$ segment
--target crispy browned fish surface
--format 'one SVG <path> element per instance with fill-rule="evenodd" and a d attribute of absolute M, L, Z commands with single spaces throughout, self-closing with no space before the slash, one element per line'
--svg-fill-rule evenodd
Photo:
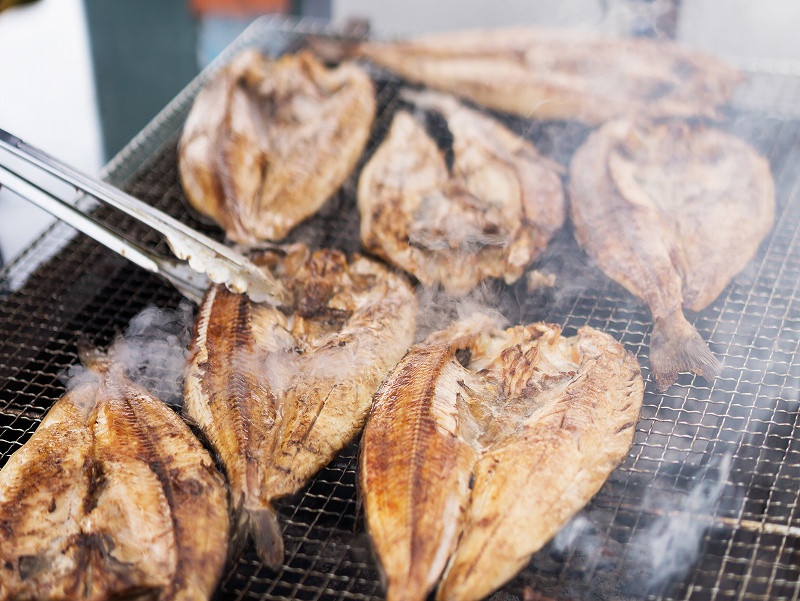
<path fill-rule="evenodd" d="M 717 107 L 726 102 L 741 77 L 738 71 L 716 59 L 671 43 L 644 39 L 602 37 L 585 31 L 536 28 L 509 28 L 428 34 L 415 39 L 361 44 L 356 52 L 412 81 L 467 98 L 486 107 L 534 118 L 578 120 L 590 124 L 599 124 L 609 119 L 641 112 L 653 116 L 715 116 Z"/>
<path fill-rule="evenodd" d="M 261 260 L 295 295 L 294 306 L 279 308 L 249 302 L 246 296 L 231 294 L 222 286 L 211 287 L 199 310 L 186 380 L 185 412 L 201 427 L 224 463 L 232 491 L 233 505 L 240 510 L 239 535 L 252 535 L 260 559 L 274 568 L 283 560 L 283 541 L 271 501 L 298 490 L 363 428 L 375 389 L 412 342 L 416 318 L 417 298 L 405 279 L 366 257 L 354 256 L 349 262 L 342 252 L 331 250 L 310 252 L 304 245 L 294 245 L 281 250 L 267 251 Z"/>
<path fill-rule="evenodd" d="M 374 88 L 367 74 L 352 62 L 329 70 L 306 51 L 272 60 L 251 49 L 239 55 L 198 94 L 184 127 L 179 146 L 179 165 L 182 184 L 187 197 L 194 208 L 218 222 L 232 240 L 241 243 L 283 239 L 293 227 L 316 212 L 341 185 L 356 165 L 365 145 L 375 114 Z"/>
<path fill-rule="evenodd" d="M 650 360 L 657 384 L 663 390 L 673 383 L 680 371 L 688 370 L 712 380 L 722 368 L 698 333 L 685 317 L 682 308 L 698 311 L 707 307 L 750 260 L 773 225 L 775 206 L 774 184 L 767 161 L 743 140 L 717 129 L 675 121 L 656 124 L 617 119 L 592 134 L 575 155 L 571 164 L 569 190 L 576 238 L 605 273 L 647 303 L 654 321 L 650 344 Z"/>
<path fill-rule="evenodd" d="M 564 196 L 558 166 L 540 155 L 533 145 L 507 129 L 494 119 L 465 106 L 451 96 L 433 92 L 409 92 L 404 95 L 421 107 L 437 111 L 444 116 L 453 138 L 453 167 L 449 170 L 443 153 L 422 125 L 409 112 L 401 111 L 395 116 L 387 137 L 363 169 L 358 185 L 358 204 L 361 217 L 361 239 L 365 248 L 411 273 L 425 285 L 440 284 L 450 293 L 463 295 L 487 277 L 503 278 L 508 284 L 516 281 L 528 266 L 544 249 L 565 218 Z"/>
<path fill-rule="evenodd" d="M 91 373 L 54 405 L 28 442 L 13 455 L 0 473 L 0 600 L 42 599 L 63 600 L 149 599 L 162 601 L 209 599 L 226 560 L 230 527 L 226 486 L 211 457 L 176 413 L 124 376 L 122 365 L 99 356 L 87 357 Z"/>
<path fill-rule="evenodd" d="M 360 482 L 368 529 L 386 577 L 388 601 L 421 601 L 439 584 L 437 600 L 470 601 L 484 597 L 507 581 L 597 492 L 613 469 L 624 459 L 630 447 L 643 396 L 643 384 L 636 359 L 608 335 L 586 327 L 573 337 L 562 337 L 559 327 L 542 323 L 499 330 L 481 317 L 473 317 L 434 334 L 409 352 L 378 389 L 361 443 Z"/>

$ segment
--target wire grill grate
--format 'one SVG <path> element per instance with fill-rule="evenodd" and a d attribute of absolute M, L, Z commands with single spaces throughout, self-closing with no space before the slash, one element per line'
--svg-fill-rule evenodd
<path fill-rule="evenodd" d="M 775 229 L 758 256 L 706 311 L 688 316 L 724 364 L 724 373 L 711 384 L 685 373 L 666 394 L 658 394 L 650 378 L 648 354 L 650 321 L 646 308 L 598 272 L 575 245 L 568 227 L 555 239 L 536 267 L 558 275 L 554 290 L 529 294 L 524 283 L 497 287 L 500 308 L 512 322 L 543 320 L 561 323 L 568 333 L 586 324 L 609 332 L 639 357 L 647 385 L 643 411 L 629 456 L 583 512 L 550 544 L 534 556 L 530 564 L 502 593 L 524 599 L 795 599 L 800 598 L 800 525 L 797 506 L 800 487 L 800 361 L 797 354 L 800 341 L 800 190 L 800 121 L 758 101 L 757 85 L 767 86 L 759 75 L 739 106 L 735 105 L 722 127 L 747 139 L 771 161 L 779 202 Z M 103 346 L 148 303 L 173 310 L 182 299 L 171 287 L 59 224 L 0 274 L 0 465 L 29 438 L 47 410 L 65 391 L 59 375 L 77 362 L 76 343 L 83 334 Z M 286 563 L 276 574 L 261 566 L 250 547 L 227 570 L 213 599 L 381 600 L 379 576 L 359 512 L 356 485 L 357 445 L 351 445 L 299 494 L 277 503 L 286 541 Z M 107 169 L 106 177 L 130 193 L 218 239 L 220 232 L 188 211 L 177 176 L 177 134 L 193 95 L 213 72 L 216 64 L 171 104 Z M 359 250 L 354 175 L 314 218 L 298 229 L 291 238 L 352 251 Z M 505 123 L 536 142 L 542 151 L 564 164 L 589 131 L 574 124 L 536 124 L 504 116 Z M 664 540 L 666 520 L 691 526 L 698 532 L 694 549 L 677 549 L 675 553 L 697 551 L 692 563 L 661 581 L 657 578 L 664 565 L 653 561 L 654 543 Z M 262 19 L 242 37 L 237 46 L 257 43 L 277 51 L 293 48 L 302 33 L 319 27 L 315 24 Z M 400 81 L 373 70 L 378 86 L 379 115 L 362 165 L 385 134 L 395 110 Z M 146 240 L 150 234 L 100 211 L 107 221 Z M 696 497 L 701 492 L 714 501 L 702 505 Z"/>

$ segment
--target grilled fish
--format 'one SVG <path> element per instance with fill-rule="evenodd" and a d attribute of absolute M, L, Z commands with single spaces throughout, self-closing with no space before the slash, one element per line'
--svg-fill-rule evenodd
<path fill-rule="evenodd" d="M 593 133 L 572 158 L 569 186 L 571 214 L 577 240 L 606 274 L 648 304 L 654 322 L 650 343 L 650 361 L 658 387 L 663 390 L 671 386 L 680 371 L 689 370 L 710 380 L 720 372 L 721 366 L 681 309 L 702 310 L 714 301 L 731 279 L 751 261 L 774 222 L 775 200 L 774 184 L 767 161 L 743 140 L 717 129 L 678 121 L 655 123 L 615 120 Z"/>
<path fill-rule="evenodd" d="M 341 185 L 356 165 L 366 143 L 375 114 L 374 88 L 367 74 L 352 62 L 329 70 L 306 51 L 272 60 L 251 49 L 239 55 L 199 93 L 187 118 L 179 144 L 179 168 L 182 184 L 188 200 L 195 209 L 219 223 L 232 241 L 249 244 L 264 240 L 281 240 L 299 223 L 315 213 Z"/>
<path fill-rule="evenodd" d="M 726 102 L 742 77 L 737 70 L 710 56 L 686 49 L 669 42 L 644 39 L 603 37 L 583 31 L 522 27 L 428 34 L 411 40 L 364 43 L 349 51 L 397 73 L 405 79 L 466 98 L 489 108 L 531 118 L 555 120 L 577 120 L 594 126 L 616 117 L 639 113 L 655 116 L 716 116 L 717 108 Z"/>
<path fill-rule="evenodd" d="M 498 330 L 482 316 L 473 316 L 431 336 L 411 349 L 378 389 L 361 443 L 360 484 L 368 529 L 387 581 L 387 601 L 422 601 L 438 584 L 437 600 L 468 601 L 482 598 L 511 578 L 599 489 L 630 448 L 643 397 L 643 384 L 636 359 L 611 337 L 585 326 L 573 337 L 563 337 L 558 326 L 541 323 Z"/>
<path fill-rule="evenodd" d="M 465 106 L 451 96 L 432 92 L 406 92 L 405 97 L 421 107 L 439 112 L 444 116 L 453 138 L 453 166 L 449 170 L 443 153 L 422 125 L 406 110 L 396 114 L 387 137 L 362 170 L 358 187 L 358 205 L 361 217 L 361 240 L 366 249 L 411 273 L 425 285 L 440 284 L 451 294 L 464 294 L 488 277 L 503 278 L 508 284 L 516 281 L 528 266 L 544 249 L 565 218 L 564 196 L 558 166 L 540 155 L 532 144 L 513 133 L 492 118 Z"/>
<path fill-rule="evenodd" d="M 211 597 L 226 559 L 230 527 L 226 487 L 209 454 L 174 411 L 126 378 L 121 364 L 100 355 L 83 354 L 90 371 L 54 405 L 28 442 L 13 454 L 0 473 L 0 599 L 103 600 L 107 599 L 200 600 Z"/>
<path fill-rule="evenodd" d="M 226 466 L 234 506 L 239 511 L 238 540 L 251 534 L 261 561 L 275 569 L 283 559 L 282 535 L 271 501 L 296 492 L 344 446 L 362 431 L 375 389 L 411 344 L 416 320 L 416 297 L 405 279 L 372 260 L 357 255 L 348 262 L 343 253 L 332 250 L 310 251 L 303 245 L 293 245 L 280 250 L 267 250 L 257 260 L 274 273 L 295 295 L 293 306 L 278 308 L 250 302 L 245 295 L 232 294 L 222 286 L 211 287 L 199 309 L 185 383 L 186 390 L 185 413 L 199 425 Z"/>

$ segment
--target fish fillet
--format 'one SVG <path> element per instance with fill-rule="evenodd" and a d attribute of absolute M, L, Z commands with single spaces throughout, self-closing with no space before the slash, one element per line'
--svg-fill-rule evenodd
<path fill-rule="evenodd" d="M 367 74 L 353 62 L 329 70 L 306 51 L 272 60 L 251 49 L 240 54 L 199 93 L 187 118 L 179 144 L 179 169 L 182 184 L 188 200 L 195 209 L 218 222 L 232 241 L 249 244 L 264 240 L 281 240 L 299 223 L 315 213 L 341 185 L 354 168 L 365 146 L 375 114 L 374 88 Z"/>
<path fill-rule="evenodd" d="M 438 585 L 437 600 L 470 601 L 485 597 L 515 575 L 529 560 L 599 489 L 630 448 L 643 397 L 643 384 L 636 359 L 611 337 L 585 326 L 573 337 L 562 337 L 559 327 L 542 323 L 499 330 L 484 316 L 473 316 L 437 333 L 413 347 L 378 389 L 361 443 L 360 484 L 368 529 L 387 581 L 387 601 L 422 601 Z"/>
<path fill-rule="evenodd" d="M 426 285 L 441 284 L 448 293 L 465 294 L 487 277 L 503 278 L 508 284 L 516 281 L 528 266 L 544 249 L 565 218 L 564 196 L 558 166 L 539 155 L 533 145 L 505 128 L 493 118 L 466 107 L 451 96 L 437 93 L 405 91 L 405 97 L 420 107 L 439 112 L 444 116 L 453 138 L 453 167 L 449 170 L 443 153 L 422 125 L 407 110 L 396 113 L 387 137 L 362 170 L 358 188 L 358 205 L 361 217 L 361 239 L 365 248 L 409 272 Z"/>
<path fill-rule="evenodd" d="M 746 142 L 718 129 L 676 121 L 653 123 L 615 120 L 593 133 L 572 158 L 569 186 L 572 219 L 577 240 L 605 273 L 647 304 L 654 320 L 650 344 L 650 360 L 658 388 L 665 390 L 676 380 L 678 372 L 688 370 L 711 380 L 722 368 L 696 330 L 685 318 L 682 308 L 700 311 L 714 301 L 735 275 L 751 261 L 774 223 L 775 191 L 769 164 Z"/>
<path fill-rule="evenodd" d="M 466 98 L 489 108 L 538 119 L 575 120 L 595 125 L 614 118 L 639 113 L 655 116 L 716 116 L 717 108 L 726 102 L 742 77 L 737 70 L 710 56 L 667 42 L 636 38 L 603 37 L 586 31 L 518 27 L 504 29 L 451 32 L 430 34 L 407 40 L 366 43 L 358 46 L 355 53 L 397 73 L 405 79 Z"/>
<path fill-rule="evenodd" d="M 235 508 L 239 511 L 238 538 L 252 536 L 260 559 L 275 569 L 283 560 L 283 540 L 272 502 L 282 496 L 295 493 L 363 429 L 374 391 L 412 343 L 418 301 L 405 278 L 364 257 L 354 256 L 349 262 L 339 250 L 310 251 L 301 244 L 279 250 L 269 250 L 257 259 L 295 294 L 293 306 L 278 308 L 250 302 L 245 295 L 232 294 L 222 286 L 211 287 L 200 307 L 186 377 L 185 413 L 200 426 L 225 465 Z"/>
<path fill-rule="evenodd" d="M 159 601 L 210 599 L 226 560 L 230 527 L 226 487 L 210 456 L 175 412 L 124 376 L 122 365 L 101 355 L 83 355 L 90 372 L 55 404 L 27 443 L 13 454 L 0 473 L 0 599 L 94 600 L 139 598 Z"/>

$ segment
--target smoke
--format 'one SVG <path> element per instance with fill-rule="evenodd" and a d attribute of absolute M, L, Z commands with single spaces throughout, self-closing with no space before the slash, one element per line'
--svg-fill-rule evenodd
<path fill-rule="evenodd" d="M 146 389 L 163 401 L 175 405 L 183 404 L 183 376 L 194 319 L 192 305 L 185 300 L 174 310 L 162 309 L 152 305 L 146 307 L 130 321 L 125 331 L 116 337 L 107 353 L 123 364 L 127 375 L 131 380 Z M 69 389 L 95 378 L 94 373 L 82 366 L 71 366 L 64 378 Z"/>
<path fill-rule="evenodd" d="M 492 318 L 498 328 L 508 326 L 508 321 L 498 308 L 499 302 L 497 293 L 486 283 L 480 285 L 464 296 L 455 296 L 447 294 L 442 288 L 434 286 L 429 287 L 423 286 L 418 287 L 417 294 L 419 305 L 417 328 L 415 336 L 415 343 L 422 341 L 432 333 L 446 328 L 454 322 L 478 313 L 486 315 Z"/>
<path fill-rule="evenodd" d="M 193 310 L 190 302 L 184 301 L 174 310 L 164 310 L 152 305 L 148 306 L 132 319 L 123 335 L 117 337 L 112 346 L 113 353 L 125 366 L 129 377 L 136 383 L 152 391 L 163 401 L 173 404 L 181 404 L 183 397 L 183 377 L 193 325 Z"/>
<path fill-rule="evenodd" d="M 644 504 L 645 510 L 661 514 L 654 522 L 644 529 L 637 532 L 632 542 L 633 548 L 645 550 L 640 560 L 645 562 L 651 572 L 650 587 L 656 587 L 683 578 L 695 563 L 703 536 L 712 523 L 697 516 L 714 516 L 717 509 L 731 468 L 731 454 L 725 454 L 714 464 L 704 468 L 697 476 L 698 481 L 693 487 L 676 499 L 674 495 L 662 496 L 653 488 Z"/>
<path fill-rule="evenodd" d="M 552 552 L 563 557 L 577 556 L 593 563 L 600 571 L 609 566 L 625 563 L 624 571 L 631 576 L 627 584 L 628 592 L 644 595 L 681 581 L 693 568 L 698 559 L 703 538 L 708 530 L 715 526 L 713 517 L 719 511 L 723 493 L 731 469 L 732 455 L 728 453 L 699 470 L 694 476 L 694 484 L 683 492 L 656 480 L 649 487 L 644 499 L 634 503 L 641 512 L 640 525 L 631 539 L 625 544 L 618 543 L 595 529 L 594 521 L 585 513 L 580 513 L 559 532 L 552 542 Z"/>

